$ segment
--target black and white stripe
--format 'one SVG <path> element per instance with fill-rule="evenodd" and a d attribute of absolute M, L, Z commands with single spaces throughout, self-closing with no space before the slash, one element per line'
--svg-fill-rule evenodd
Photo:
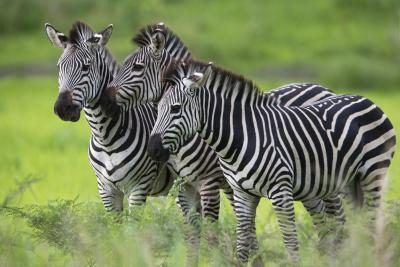
<path fill-rule="evenodd" d="M 158 115 L 149 146 L 172 151 L 184 144 L 186 139 L 198 134 L 209 144 L 218 155 L 224 174 L 234 191 L 235 210 L 237 218 L 237 251 L 239 260 L 247 261 L 251 249 L 256 248 L 254 219 L 256 207 L 260 197 L 268 197 L 271 201 L 277 216 L 285 244 L 293 261 L 298 261 L 298 246 L 294 213 L 293 200 L 299 200 L 306 203 L 322 199 L 331 201 L 351 181 L 355 181 L 360 187 L 363 194 L 365 206 L 373 221 L 376 210 L 380 203 L 382 183 L 394 154 L 396 139 L 393 127 L 386 115 L 371 101 L 362 97 L 350 95 L 333 96 L 303 107 L 289 107 L 281 105 L 263 93 L 250 81 L 216 67 L 198 62 L 174 65 L 165 75 L 170 86 L 158 106 Z M 149 151 L 153 157 L 158 158 L 154 151 Z"/>

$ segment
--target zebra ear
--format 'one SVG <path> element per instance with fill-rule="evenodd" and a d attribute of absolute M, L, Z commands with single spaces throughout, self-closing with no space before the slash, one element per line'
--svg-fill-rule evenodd
<path fill-rule="evenodd" d="M 90 43 L 93 45 L 96 45 L 105 46 L 109 40 L 111 36 L 113 28 L 113 24 L 110 24 L 103 30 L 98 33 L 96 33 L 86 41 Z"/>
<path fill-rule="evenodd" d="M 196 72 L 187 78 L 183 78 L 182 81 L 185 86 L 186 87 L 190 89 L 191 88 L 197 88 L 198 86 L 198 82 L 203 78 L 203 74 L 198 72 Z"/>
<path fill-rule="evenodd" d="M 164 50 L 165 44 L 165 37 L 164 33 L 161 28 L 160 30 L 156 30 L 156 31 L 151 37 L 151 47 L 156 54 L 160 53 L 163 48 Z"/>
<path fill-rule="evenodd" d="M 67 46 L 68 38 L 64 33 L 60 32 L 54 28 L 51 24 L 47 23 L 45 23 L 45 29 L 48 37 L 52 44 L 58 47 L 63 49 Z"/>
<path fill-rule="evenodd" d="M 199 83 L 199 86 L 204 86 L 206 83 L 212 72 L 212 70 L 213 62 L 209 62 L 207 66 L 207 68 L 204 73 L 203 77 Z"/>
<path fill-rule="evenodd" d="M 194 72 L 190 77 L 186 78 L 185 77 L 182 81 L 187 88 L 197 88 L 201 87 L 205 85 L 209 77 L 212 72 L 212 62 L 209 62 L 209 63 L 206 69 L 203 73 L 199 72 Z"/>

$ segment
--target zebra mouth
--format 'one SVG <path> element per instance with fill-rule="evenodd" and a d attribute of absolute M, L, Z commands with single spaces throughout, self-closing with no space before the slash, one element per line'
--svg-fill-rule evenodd
<path fill-rule="evenodd" d="M 57 110 L 56 106 L 54 110 L 56 115 L 58 115 L 58 117 L 64 121 L 68 121 L 75 122 L 79 120 L 80 118 L 80 111 L 79 107 L 70 109 L 62 109 L 58 108 Z"/>
<path fill-rule="evenodd" d="M 77 113 L 72 115 L 71 114 L 70 121 L 75 122 L 79 120 L 80 118 L 80 112 Z"/>

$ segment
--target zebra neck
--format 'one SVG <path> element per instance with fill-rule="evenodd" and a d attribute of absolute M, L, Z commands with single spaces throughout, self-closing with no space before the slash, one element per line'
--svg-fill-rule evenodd
<path fill-rule="evenodd" d="M 122 111 L 115 117 L 112 118 L 107 116 L 99 103 L 98 103 L 102 93 L 110 82 L 111 82 L 119 67 L 116 61 L 108 51 L 104 48 L 100 48 L 98 52 L 98 66 L 100 75 L 99 90 L 94 90 L 98 93 L 95 98 L 91 103 L 87 104 L 84 108 L 85 115 L 90 127 L 93 138 L 100 144 L 106 144 L 110 142 L 110 139 L 114 137 L 116 130 L 123 126 L 125 117 Z"/>
<path fill-rule="evenodd" d="M 118 72 L 120 67 L 117 62 L 116 60 L 109 51 L 105 47 L 101 47 L 99 51 L 100 58 L 101 58 L 104 65 L 108 71 L 108 72 L 112 78 L 116 76 L 117 72 Z"/>
<path fill-rule="evenodd" d="M 153 86 L 152 90 L 155 90 L 154 95 L 157 100 L 158 102 L 164 94 L 166 90 L 169 86 L 169 84 L 161 81 L 162 79 L 161 77 L 162 75 L 169 67 L 174 61 L 174 60 L 171 55 L 171 54 L 167 53 L 169 52 L 168 50 L 165 54 L 164 52 L 160 61 L 160 67 L 157 75 L 159 75 L 158 80 L 158 86 Z M 159 88 L 159 90 L 156 89 Z"/>
<path fill-rule="evenodd" d="M 97 143 L 105 145 L 109 144 L 118 132 L 118 130 L 124 127 L 125 121 L 125 117 L 123 112 L 119 113 L 115 118 L 108 117 L 102 109 L 100 105 L 96 105 L 95 107 L 84 107 L 85 116 L 91 130 L 92 137 L 96 140 Z"/>
<path fill-rule="evenodd" d="M 208 80 L 206 87 L 200 90 L 198 95 L 200 114 L 200 129 L 199 134 L 213 149 L 221 159 L 231 159 L 237 156 L 250 138 L 256 138 L 253 136 L 249 136 L 249 132 L 253 135 L 257 131 L 256 127 L 259 122 L 255 122 L 258 109 L 263 101 L 262 93 L 250 87 L 251 83 L 241 84 L 243 83 L 224 79 L 224 77 L 220 77 L 216 74 Z"/>

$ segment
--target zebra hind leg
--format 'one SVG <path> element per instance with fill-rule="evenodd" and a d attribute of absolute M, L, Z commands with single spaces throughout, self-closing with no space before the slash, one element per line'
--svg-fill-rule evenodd
<path fill-rule="evenodd" d="M 319 239 L 318 247 L 321 252 L 325 254 L 331 255 L 335 255 L 337 250 L 338 245 L 340 245 L 343 238 L 345 218 L 345 216 L 341 198 L 337 195 L 336 195 L 320 200 L 305 201 L 303 204 L 311 216 L 314 224 L 318 231 L 318 235 Z"/>
<path fill-rule="evenodd" d="M 200 237 L 201 227 L 200 223 L 201 213 L 201 202 L 200 195 L 191 184 L 185 183 L 181 187 L 178 193 L 177 202 L 184 216 L 185 220 L 186 227 L 185 231 L 185 237 L 187 244 L 188 248 L 187 249 L 186 266 L 197 266 L 198 262 L 200 242 Z"/>
<path fill-rule="evenodd" d="M 361 186 L 364 197 L 363 209 L 367 212 L 367 214 L 369 221 L 370 227 L 374 234 L 376 233 L 376 226 L 377 212 L 381 205 L 382 189 L 386 175 L 386 170 L 378 173 L 376 172 L 371 173 L 370 175 L 361 181 Z"/>
<path fill-rule="evenodd" d="M 220 188 L 218 181 L 215 179 L 208 179 L 210 180 L 203 184 L 200 190 L 201 205 L 202 217 L 204 219 L 208 222 L 213 224 L 217 221 L 219 217 L 220 203 L 220 192 L 219 188 Z M 203 233 L 207 241 L 210 248 L 217 248 L 219 243 L 218 239 L 218 235 L 211 227 L 206 229 L 206 232 Z"/>

